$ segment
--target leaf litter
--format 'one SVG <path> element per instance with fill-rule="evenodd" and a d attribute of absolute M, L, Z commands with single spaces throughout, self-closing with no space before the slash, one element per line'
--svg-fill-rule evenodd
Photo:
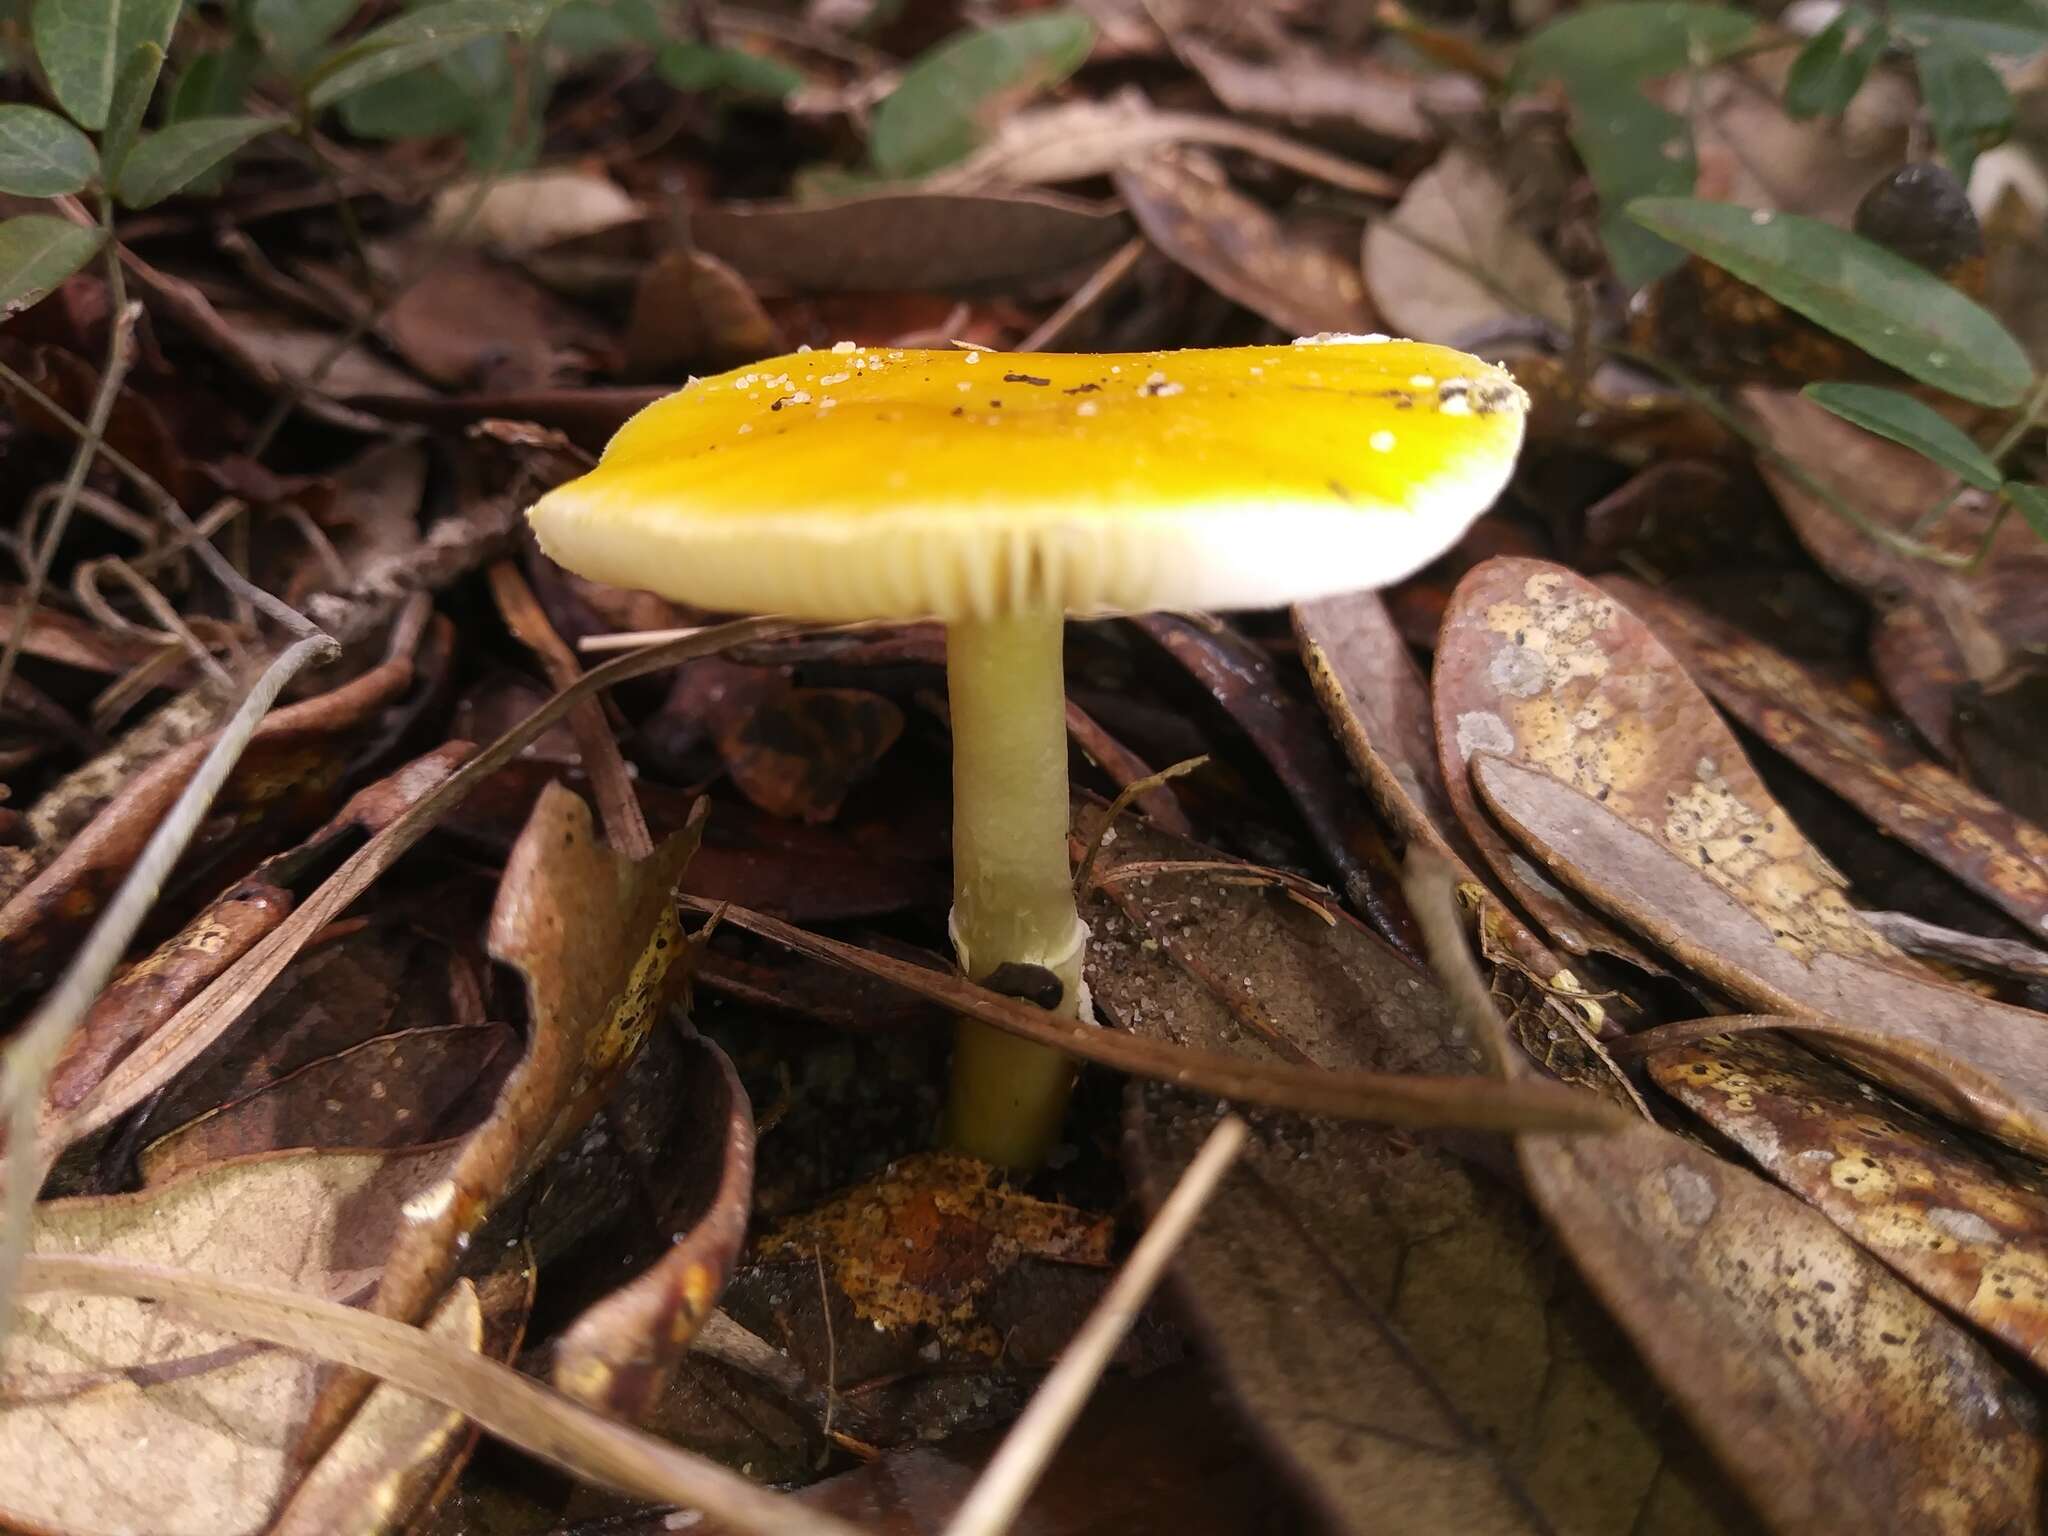
<path fill-rule="evenodd" d="M 995 1530 L 2021 1530 L 2037 1528 L 2043 866 L 2040 402 L 1995 314 L 2031 330 L 2042 197 L 2029 123 L 2048 29 L 1896 7 L 1861 36 L 1707 6 L 1628 4 L 1535 27 L 1483 8 L 811 7 L 801 16 L 621 5 L 459 7 L 462 51 L 347 3 L 200 22 L 163 3 L 179 77 L 159 105 L 87 101 L 103 158 L 268 101 L 314 102 L 287 154 L 268 136 L 142 211 L 0 178 L 11 233 L 43 231 L 32 271 L 4 272 L 9 666 L 0 726 L 0 1083 L 43 1182 L 22 1313 L 0 1345 L 0 1512 L 28 1529 L 561 1530 Z M 525 541 L 520 513 L 669 386 L 801 344 L 1143 350 L 1394 329 L 1504 357 L 1533 396 L 1528 453 L 1504 502 L 1451 556 L 1398 588 L 1262 614 L 1071 625 L 1068 714 L 1095 1024 L 1071 1026 L 946 968 L 947 728 L 936 629 L 800 636 L 570 579 Z M 947 1015 L 960 1011 L 1090 1061 L 1049 1168 L 1018 1178 L 930 1151 Z M 270 711 L 161 892 L 139 893 L 128 870 L 235 704 L 227 689 L 319 628 L 347 650 Z M 1109 1353 L 1097 1307 L 1137 1234 L 1236 1109 L 1250 1133 L 1181 1247 L 1172 1291 Z M 23 32 L 67 106 L 116 40 L 82 0 L 44 0 Z M 43 1103 L 19 1100 L 14 1039 L 80 954 L 98 958 Z M 91 947 L 108 908 L 150 903 L 118 958 Z M 380 29 L 422 51 L 360 98 Z M 479 1426 L 571 1476 L 473 1452 Z M 615 663 L 577 649 L 685 632 Z M 1101 1360 L 1096 1406 L 1054 1446 Z"/>

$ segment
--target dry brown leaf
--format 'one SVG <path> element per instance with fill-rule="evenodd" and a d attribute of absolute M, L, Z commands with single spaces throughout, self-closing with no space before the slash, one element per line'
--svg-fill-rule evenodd
<path fill-rule="evenodd" d="M 1434 141 L 1438 133 L 1420 101 L 1431 77 L 1404 73 L 1366 57 L 1336 57 L 1304 44 L 1271 60 L 1249 61 L 1199 38 L 1185 37 L 1176 40 L 1176 53 L 1198 73 L 1223 104 L 1233 113 L 1276 118 L 1295 123 L 1349 129 L 1410 151 Z M 1469 104 L 1477 105 L 1478 91 L 1469 91 Z"/>
<path fill-rule="evenodd" d="M 1959 754 L 1953 728 L 1959 687 L 1967 681 L 1989 682 L 2014 658 L 2048 649 L 2048 604 L 2039 599 L 2048 574 L 2048 546 L 2018 518 L 2004 518 L 1979 568 L 1966 573 L 1889 549 L 1844 519 L 1809 484 L 1856 508 L 1873 524 L 1902 536 L 1955 491 L 1954 478 L 1922 455 L 1859 429 L 1812 402 L 1790 392 L 1753 388 L 1742 392 L 1754 423 L 1774 452 L 1797 468 L 1795 473 L 1767 453 L 1757 463 L 1798 536 L 1824 568 L 1884 609 L 1872 643 L 1878 677 L 1904 714 L 1939 753 L 1953 761 Z M 1925 541 L 1953 555 L 1973 555 L 1982 544 L 1996 511 L 1990 498 L 1966 488 Z"/>
<path fill-rule="evenodd" d="M 213 808 L 214 837 L 200 837 L 181 863 L 181 878 L 192 878 L 212 859 L 266 831 L 304 827 L 326 813 L 327 796 L 350 763 L 346 741 L 413 684 L 412 636 L 401 632 L 385 662 L 325 694 L 273 711 L 258 728 Z M 0 912 L 0 970 L 8 993 L 35 985 L 99 911 L 212 744 L 206 737 L 192 739 L 160 757 L 122 788 Z"/>
<path fill-rule="evenodd" d="M 575 237 L 589 235 L 638 220 L 643 213 L 642 205 L 607 177 L 578 167 L 496 175 L 483 187 L 471 180 L 446 186 L 435 196 L 428 223 L 440 238 L 461 238 L 519 255 Z"/>
<path fill-rule="evenodd" d="M 983 1365 L 1006 1355 L 1037 1364 L 1055 1337 L 1021 1348 L 1012 1328 L 996 1325 L 1031 1316 L 1003 1286 L 1020 1263 L 1034 1259 L 1101 1270 L 1109 1267 L 1114 1226 L 1110 1219 L 1031 1197 L 999 1181 L 999 1172 L 977 1159 L 937 1151 L 912 1155 L 821 1206 L 780 1223 L 756 1242 L 750 1267 L 779 1273 L 784 1294 L 817 1293 L 821 1263 L 835 1313 L 842 1313 L 838 1368 L 852 1382 L 874 1375 L 861 1356 L 892 1348 L 905 1357 L 934 1344 L 940 1363 Z"/>
<path fill-rule="evenodd" d="M 1363 245 L 1364 281 L 1375 306 L 1398 334 L 1458 346 L 1507 326 L 1524 325 L 1531 316 L 1568 334 L 1574 322 L 1570 282 L 1539 243 L 1523 229 L 1506 188 L 1475 151 L 1454 146 L 1411 184 L 1397 208 L 1368 226 Z"/>
<path fill-rule="evenodd" d="M 559 1390 L 577 1400 L 642 1423 L 653 1409 L 728 1280 L 743 1245 L 752 1204 L 755 1127 L 753 1109 L 731 1061 L 716 1044 L 695 1037 L 687 1043 L 679 1119 L 686 1142 L 669 1155 L 684 1171 L 683 1185 L 666 1219 L 667 1249 L 651 1267 L 581 1313 L 558 1340 L 551 1377 Z"/>
<path fill-rule="evenodd" d="M 745 279 L 719 258 L 701 251 L 677 248 L 664 253 L 644 270 L 637 285 L 625 336 L 625 370 L 631 377 L 671 377 L 690 370 L 714 372 L 788 350 L 781 333 Z"/>
<path fill-rule="evenodd" d="M 317 1363 L 178 1320 L 146 1302 L 43 1294 L 23 1300 L 0 1371 L 0 1520 L 71 1536 L 226 1536 L 262 1530 L 297 1473 L 291 1444 L 315 1392 Z M 373 1285 L 411 1201 L 441 1177 L 448 1159 L 445 1150 L 398 1154 L 291 1154 L 224 1165 L 144 1193 L 47 1202 L 38 1208 L 32 1251 L 166 1263 L 343 1300 L 360 1297 Z"/>
<path fill-rule="evenodd" d="M 421 1146 L 467 1132 L 486 1109 L 519 1050 L 516 1034 L 503 1024 L 456 1024 L 387 1034 L 294 1070 L 254 1093 L 199 1116 L 145 1146 L 136 1158 L 144 1184 L 157 1185 L 203 1166 L 235 1157 L 295 1148 L 370 1150 Z M 340 984 L 332 970 L 322 973 L 327 986 Z"/>
<path fill-rule="evenodd" d="M 1462 892 L 1476 897 L 1484 951 L 1498 962 L 1521 971 L 1539 986 L 1545 1013 L 1560 1011 L 1598 1032 L 1611 1015 L 1633 1012 L 1619 993 L 1601 1002 L 1581 995 L 1589 989 L 1474 872 L 1483 860 L 1456 815 L 1440 772 L 1428 686 L 1377 593 L 1361 592 L 1295 605 L 1294 628 L 1309 678 L 1340 745 L 1383 818 L 1400 837 L 1403 851 L 1419 845 L 1447 862 Z"/>
<path fill-rule="evenodd" d="M 730 204 L 699 209 L 692 216 L 690 235 L 698 247 L 725 262 L 751 282 L 808 292 L 831 293 L 991 288 L 1056 275 L 1104 258 L 1131 237 L 1130 220 L 1113 206 L 1038 192 L 952 194 L 890 192 L 831 202 L 796 204 Z"/>
<path fill-rule="evenodd" d="M 1280 223 L 1271 212 L 1236 191 L 1213 169 L 1206 175 L 1191 156 L 1161 154 L 1117 172 L 1115 182 L 1144 232 L 1161 251 L 1219 292 L 1294 336 L 1370 331 L 1375 317 L 1357 267 Z"/>
<path fill-rule="evenodd" d="M 1599 951 L 1653 972 L 1659 965 L 1632 939 L 1574 901 L 1500 835 L 1474 803 L 1467 765 L 1477 751 L 1511 754 L 1544 764 L 1601 796 L 1635 795 L 1660 821 L 1683 810 L 1665 807 L 1666 778 L 1681 774 L 1680 785 L 1702 776 L 1691 820 L 1711 827 L 1717 809 L 1731 815 L 1763 793 L 1712 707 L 1640 625 L 1623 621 L 1617 604 L 1562 567 L 1529 560 L 1494 558 L 1475 568 L 1461 581 L 1444 616 L 1434 665 L 1432 703 L 1442 778 L 1458 819 L 1502 886 L 1556 944 L 1575 956 Z M 1835 892 L 1823 915 L 1844 907 L 1834 876 L 1780 816 L 1776 820 L 1799 880 L 1776 881 L 1801 897 L 1809 887 Z M 1735 867 L 1748 871 L 1764 860 L 1758 855 Z"/>
<path fill-rule="evenodd" d="M 1485 753 L 1472 765 L 1475 781 L 1488 808 L 1553 872 L 1718 988 L 1755 1008 L 1796 1018 L 1816 1044 L 1935 1110 L 2034 1152 L 2048 1150 L 2048 1043 L 2037 1012 L 1999 1004 L 1943 982 L 1904 957 L 1830 945 L 1825 935 L 1859 921 L 1851 908 L 1829 925 L 1775 922 L 1703 876 L 1696 862 L 1549 774 Z"/>
<path fill-rule="evenodd" d="M 604 848 L 585 803 L 556 784 L 544 792 L 505 867 L 490 930 L 490 954 L 519 973 L 526 988 L 529 1037 L 525 1055 L 505 1081 L 489 1117 L 455 1152 L 447 1178 L 418 1209 L 394 1248 L 371 1307 L 382 1315 L 410 1321 L 429 1306 L 453 1273 L 461 1252 L 493 1208 L 580 1130 L 603 1101 L 661 1014 L 683 944 L 671 896 L 698 840 L 695 828 L 661 842 L 649 858 L 636 864 Z"/>
<path fill-rule="evenodd" d="M 1925 1293 L 2042 1368 L 2048 1368 L 2048 1171 L 1999 1147 L 1973 1141 L 1885 1096 L 1873 1094 L 1864 1081 L 1778 1037 L 1748 1032 L 1693 1041 L 1654 1052 L 1647 1063 L 1655 1082 L 1749 1155 L 1770 1177 L 1804 1199 Z M 1747 1026 L 1761 1021 L 1744 1018 L 1726 1022 Z"/>
<path fill-rule="evenodd" d="M 1771 1530 L 1783 1536 L 1833 1536 L 1858 1529 L 1910 1536 L 2038 1530 L 2044 1458 L 2037 1403 L 1986 1349 L 1802 1203 L 1654 1125 L 1598 1141 L 1521 1137 L 1522 1161 L 1532 1192 L 1602 1301 Z"/>
<path fill-rule="evenodd" d="M 1881 827 L 1995 902 L 2036 933 L 2048 933 L 2048 835 L 1921 754 L 1842 688 L 1710 613 L 1676 596 L 1621 577 L 1608 577 L 1601 584 L 1648 623 L 1722 707 Z"/>
<path fill-rule="evenodd" d="M 328 1452 L 308 1471 L 265 1536 L 382 1536 L 405 1531 L 472 1441 L 462 1414 L 380 1382 Z M 486 1348 L 486 1313 L 476 1287 L 466 1279 L 458 1281 L 422 1329 L 425 1334 L 445 1343 L 478 1352 Z M 516 1296 L 517 1319 L 510 1332 L 516 1338 L 530 1291 L 524 1276 L 515 1276 L 516 1287 L 494 1286 L 496 1294 Z M 506 1330 L 501 1319 L 494 1330 L 501 1344 Z"/>

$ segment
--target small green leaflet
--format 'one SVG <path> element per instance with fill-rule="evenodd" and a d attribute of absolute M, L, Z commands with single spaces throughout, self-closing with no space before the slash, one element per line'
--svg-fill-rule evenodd
<path fill-rule="evenodd" d="M 2010 482 L 2002 487 L 2002 495 L 2020 514 L 2034 532 L 2044 540 L 2048 540 L 2048 488 L 2025 482 Z"/>
<path fill-rule="evenodd" d="M 1987 53 L 2023 55 L 2048 45 L 2048 0 L 1892 0 L 1889 10 L 1895 29 L 1911 43 L 1937 38 Z"/>
<path fill-rule="evenodd" d="M 255 117 L 199 117 L 176 123 L 140 140 L 127 158 L 116 187 L 118 199 L 129 208 L 146 208 L 183 189 L 254 138 L 285 125 L 281 120 Z"/>
<path fill-rule="evenodd" d="M 888 177 L 912 180 L 960 160 L 976 148 L 1005 111 L 1031 95 L 1067 78 L 1085 62 L 1094 44 L 1094 27 L 1085 15 L 1073 10 L 1054 10 L 966 32 L 926 52 L 907 68 L 895 90 L 875 108 L 869 151 L 876 170 Z"/>
<path fill-rule="evenodd" d="M 119 71 L 142 42 L 167 46 L 182 0 L 34 0 L 32 31 L 36 52 L 55 98 L 80 126 L 97 131 L 106 124 Z"/>
<path fill-rule="evenodd" d="M 2033 368 L 2019 344 L 1989 312 L 1932 274 L 1866 239 L 1813 219 L 1688 198 L 1648 198 L 1629 204 L 1629 216 L 1645 227 L 1717 265 L 1909 376 L 1980 404 L 2005 407 L 2017 403 L 2033 383 Z"/>
<path fill-rule="evenodd" d="M 0 222 L 0 317 L 10 316 L 31 306 L 87 263 L 105 242 L 104 230 L 48 215 L 30 214 Z"/>
<path fill-rule="evenodd" d="M 1570 90 L 1582 83 L 1611 85 L 1673 74 L 1695 64 L 1710 63 L 1745 44 L 1757 26 L 1752 18 L 1725 6 L 1644 0 L 1640 3 L 1606 4 L 1579 10 L 1550 23 L 1531 35 L 1517 54 L 1507 85 L 1512 92 L 1527 91 L 1551 79 L 1562 79 Z"/>
<path fill-rule="evenodd" d="M 546 22 L 551 6 L 547 0 L 445 0 L 394 19 L 349 42 L 324 59 L 306 78 L 307 103 L 316 110 L 328 107 L 352 93 L 439 59 L 478 39 L 513 32 L 532 32 Z"/>
<path fill-rule="evenodd" d="M 98 170 L 99 160 L 91 142 L 77 129 L 56 114 L 39 107 L 9 103 L 0 107 L 0 191 L 27 197 L 45 198 L 74 193 L 86 187 Z"/>
<path fill-rule="evenodd" d="M 1787 77 L 1783 102 L 1789 115 L 1803 119 L 1839 116 L 1858 92 L 1885 47 L 1888 37 L 1886 27 L 1861 5 L 1846 6 L 1826 28 L 1809 40 L 1794 60 Z"/>
<path fill-rule="evenodd" d="M 1618 277 L 1628 287 L 1640 287 L 1668 273 L 1683 260 L 1682 252 L 1626 218 L 1625 206 L 1638 197 L 1683 194 L 1693 187 L 1697 162 L 1688 124 L 1643 94 L 1642 83 L 1716 60 L 1746 43 L 1756 31 L 1753 19 L 1725 6 L 1644 0 L 1588 8 L 1553 21 L 1532 35 L 1519 51 L 1509 78 L 1510 91 L 1528 91 L 1554 79 L 1563 82 L 1572 106 L 1572 137 L 1601 201 L 1601 234 Z"/>
<path fill-rule="evenodd" d="M 664 79 L 679 90 L 691 92 L 727 91 L 732 95 L 780 100 L 804 84 L 804 76 L 781 62 L 742 49 L 694 43 L 670 43 L 659 52 L 657 66 Z"/>
<path fill-rule="evenodd" d="M 102 136 L 102 158 L 109 181 L 118 181 L 120 170 L 139 133 L 148 104 L 154 92 L 165 58 L 163 50 L 153 42 L 145 42 L 137 47 L 117 78 L 107 125 Z"/>
<path fill-rule="evenodd" d="M 1808 385 L 1802 393 L 1832 413 L 1864 429 L 1912 449 L 1981 490 L 1996 490 L 2004 479 L 1998 467 L 1969 436 L 1926 403 L 1910 395 L 1889 388 L 1851 383 L 1829 382 Z"/>
<path fill-rule="evenodd" d="M 1939 40 L 1915 51 L 1915 61 L 1921 89 L 1942 152 L 1958 181 L 1967 185 L 1977 153 L 2002 141 L 2013 129 L 2014 105 L 2001 77 L 1981 53 L 1965 45 Z"/>

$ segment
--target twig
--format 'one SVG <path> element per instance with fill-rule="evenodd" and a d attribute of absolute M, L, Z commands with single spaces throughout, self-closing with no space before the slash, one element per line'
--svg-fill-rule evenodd
<path fill-rule="evenodd" d="M 5 1187 L 0 1193 L 0 1340 L 4 1340 L 12 1317 L 13 1292 L 28 1244 L 31 1214 L 42 1165 L 36 1146 L 37 1119 L 48 1075 L 81 1017 L 100 992 L 156 900 L 162 884 L 201 823 L 253 733 L 287 682 L 310 662 L 329 659 L 340 652 L 335 642 L 324 635 L 296 641 L 272 662 L 240 705 L 154 833 L 58 982 L 0 1055 L 0 1104 L 6 1116 Z"/>
<path fill-rule="evenodd" d="M 836 1340 L 832 1316 L 831 1297 L 820 1245 L 814 1244 L 813 1248 L 821 1305 L 821 1315 L 827 1346 L 827 1379 L 825 1385 L 825 1408 L 821 1430 L 822 1444 L 817 1465 L 821 1471 L 829 1457 L 833 1438 L 835 1411 L 838 1398 Z"/>
<path fill-rule="evenodd" d="M 80 438 L 47 527 L 32 559 L 22 600 L 17 606 L 4 649 L 0 649 L 0 697 L 6 694 L 27 631 L 28 619 L 38 601 L 79 494 L 102 439 L 123 380 L 133 360 L 132 333 L 140 313 L 139 305 L 117 305 L 110 326 L 108 354 L 86 422 L 79 427 Z"/>
<path fill-rule="evenodd" d="M 1139 261 L 1148 245 L 1144 237 L 1134 237 L 1113 253 L 1051 314 L 1019 343 L 1018 350 L 1028 352 L 1043 350 L 1064 335 L 1078 319 L 1120 285 Z"/>
<path fill-rule="evenodd" d="M 1159 788 L 1204 766 L 1210 761 L 1210 755 L 1205 753 L 1182 761 L 1122 787 L 1109 805 L 1097 834 L 1090 842 L 1073 878 L 1073 888 L 1078 898 L 1085 898 L 1089 891 L 1092 872 L 1102 850 L 1111 839 L 1115 821 L 1131 802 L 1148 791 Z"/>
<path fill-rule="evenodd" d="M 752 1536 L 864 1536 L 857 1526 L 764 1489 L 716 1463 L 598 1414 L 498 1362 L 401 1323 L 317 1297 L 181 1269 L 84 1255 L 36 1255 L 28 1261 L 23 1279 L 32 1291 L 109 1296 L 166 1304 L 208 1325 L 374 1374 L 420 1396 L 460 1412 L 502 1440 L 576 1476 L 598 1482 L 635 1497 L 693 1508 Z"/>
<path fill-rule="evenodd" d="M 1242 1148 L 1247 1134 L 1244 1122 L 1232 1114 L 1217 1124 L 1119 1273 L 1040 1386 L 944 1530 L 943 1536 L 1000 1536 L 1008 1530 L 1144 1304 Z"/>
<path fill-rule="evenodd" d="M 139 490 L 178 532 L 178 540 L 154 553 L 161 557 L 190 546 L 211 573 L 231 594 L 263 612 L 294 634 L 310 638 L 325 634 L 299 611 L 250 581 L 210 543 L 208 536 L 220 508 L 209 514 L 204 532 L 162 485 L 111 446 L 101 441 L 97 446 L 98 455 Z M 0 377 L 71 431 L 83 435 L 89 428 L 17 371 L 0 360 Z"/>

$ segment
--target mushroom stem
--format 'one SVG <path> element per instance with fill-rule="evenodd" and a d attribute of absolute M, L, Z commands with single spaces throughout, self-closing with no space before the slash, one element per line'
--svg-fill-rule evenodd
<path fill-rule="evenodd" d="M 1062 650 L 1064 615 L 1056 610 L 954 622 L 948 631 L 948 680 L 954 747 L 954 941 L 962 970 L 984 980 L 1006 963 L 1048 969 L 1061 984 L 1056 1012 L 1079 1016 L 1083 929 L 1075 906 L 1068 849 L 1069 806 Z M 1075 1073 L 1064 1055 L 964 1018 L 958 1025 L 945 1133 L 948 1144 L 1007 1167 L 1035 1167 L 1056 1140 Z"/>

